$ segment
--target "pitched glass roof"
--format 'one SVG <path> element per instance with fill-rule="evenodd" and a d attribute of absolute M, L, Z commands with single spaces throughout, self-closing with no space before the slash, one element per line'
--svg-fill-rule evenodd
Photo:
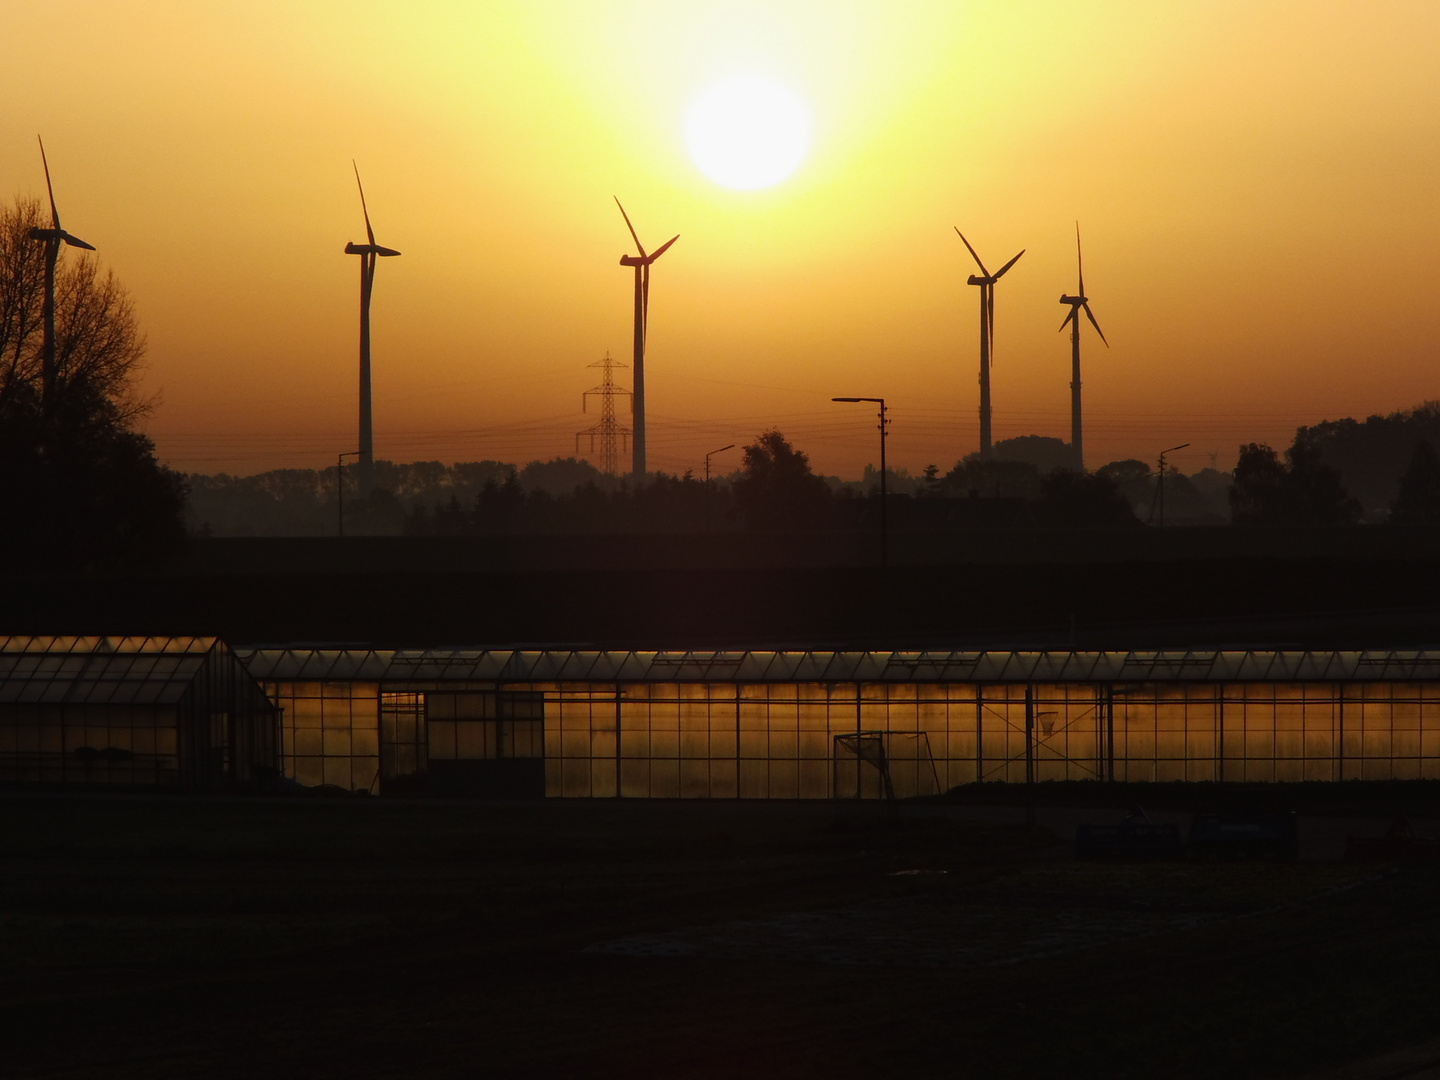
<path fill-rule="evenodd" d="M 465 681 L 557 682 L 691 682 L 1104 683 L 1207 682 L 1440 681 L 1440 650 L 1314 651 L 1297 650 L 1021 651 L 822 651 L 818 650 L 650 651 L 459 649 L 395 650 L 293 647 L 236 649 L 253 678 L 274 681 L 367 681 L 391 683 Z"/>
<path fill-rule="evenodd" d="M 13 636 L 0 638 L 0 703 L 59 704 L 173 704 L 179 700 L 218 642 L 214 637 L 61 637 Z"/>

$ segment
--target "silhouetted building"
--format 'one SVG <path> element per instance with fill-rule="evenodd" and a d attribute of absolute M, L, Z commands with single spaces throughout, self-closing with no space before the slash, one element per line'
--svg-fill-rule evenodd
<path fill-rule="evenodd" d="M 279 763 L 279 713 L 227 646 L 213 637 L 0 637 L 0 781 L 213 789 L 275 776 Z"/>

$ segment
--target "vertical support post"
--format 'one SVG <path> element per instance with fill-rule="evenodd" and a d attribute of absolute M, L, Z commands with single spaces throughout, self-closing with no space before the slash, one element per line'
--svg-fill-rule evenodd
<path fill-rule="evenodd" d="M 362 493 L 368 496 L 373 472 L 373 447 L 372 424 L 370 307 L 377 254 L 372 251 L 362 252 L 360 257 L 361 291 L 359 398 L 359 441 L 358 462 L 361 474 L 360 483 Z"/>
<path fill-rule="evenodd" d="M 1225 762 L 1224 741 L 1225 730 L 1224 723 L 1224 683 L 1217 685 L 1216 717 L 1217 729 L 1216 745 L 1217 751 L 1217 767 L 1216 780 L 1223 783 L 1225 779 L 1224 766 Z"/>
<path fill-rule="evenodd" d="M 61 241 L 59 235 L 46 239 L 44 256 L 45 270 L 42 306 L 43 335 L 42 340 L 42 383 L 41 406 L 42 416 L 48 418 L 54 406 L 58 380 L 58 369 L 56 357 L 55 312 L 55 282 L 56 268 Z"/>
<path fill-rule="evenodd" d="M 982 729 L 983 713 L 983 686 L 976 683 L 975 690 L 975 779 L 977 783 L 983 781 Z"/>
<path fill-rule="evenodd" d="M 1344 725 L 1345 683 L 1338 683 L 1336 689 L 1338 700 L 1337 716 L 1338 724 L 1338 734 L 1335 747 L 1335 762 L 1334 779 L 1339 780 L 1344 779 Z"/>
<path fill-rule="evenodd" d="M 344 452 L 337 455 L 337 507 L 338 517 L 337 528 L 338 536 L 343 538 L 344 532 L 343 500 L 344 488 L 343 458 L 349 456 L 358 456 L 360 451 Z"/>
<path fill-rule="evenodd" d="M 737 800 L 741 798 L 741 726 L 740 722 L 742 693 L 742 686 L 737 683 L 735 689 L 735 770 L 736 796 Z"/>
<path fill-rule="evenodd" d="M 1106 772 L 1106 780 L 1114 783 L 1115 777 L 1114 709 L 1115 691 L 1113 685 L 1107 685 L 1106 690 L 1106 757 L 1107 761 Z"/>
<path fill-rule="evenodd" d="M 502 760 L 506 758 L 504 742 L 506 731 L 507 716 L 504 706 L 504 683 L 498 680 L 495 684 L 495 704 L 494 708 L 495 716 L 495 760 Z"/>
<path fill-rule="evenodd" d="M 856 783 L 857 799 L 863 798 L 863 781 L 862 758 L 860 752 L 860 734 L 863 727 L 862 722 L 861 683 L 857 681 L 854 689 L 856 712 L 855 720 L 856 732 Z"/>
<path fill-rule="evenodd" d="M 1024 704 L 1025 708 L 1025 804 L 1026 826 L 1034 826 L 1035 816 L 1033 798 L 1033 786 L 1035 778 L 1034 739 L 1034 689 L 1032 685 L 1026 684 Z"/>
<path fill-rule="evenodd" d="M 1096 745 L 1095 774 L 1098 779 L 1105 780 L 1105 691 L 1097 685 L 1095 692 Z"/>
<path fill-rule="evenodd" d="M 887 421 L 885 400 L 881 398 L 879 402 L 880 456 L 881 475 L 880 480 L 881 520 L 881 564 L 883 570 L 888 566 L 888 502 L 886 452 Z"/>
<path fill-rule="evenodd" d="M 980 400 L 979 410 L 980 432 L 980 452 L 982 460 L 989 460 L 992 452 L 991 438 L 990 369 L 990 342 L 988 318 L 988 307 L 989 291 L 992 286 L 981 284 L 980 291 Z"/>
<path fill-rule="evenodd" d="M 646 438 L 644 377 L 645 327 L 646 314 L 644 308 L 642 276 L 643 264 L 635 264 L 634 322 L 632 410 L 632 472 L 636 485 L 643 483 L 646 472 Z"/>
<path fill-rule="evenodd" d="M 618 799 L 622 797 L 622 759 L 621 748 L 622 726 L 622 686 L 617 682 L 614 688 L 614 718 L 615 734 L 614 757 L 615 789 L 614 797 Z"/>
<path fill-rule="evenodd" d="M 1071 449 L 1077 471 L 1083 472 L 1082 417 L 1080 359 L 1080 342 L 1079 319 L 1080 307 L 1072 308 L 1072 416 Z"/>

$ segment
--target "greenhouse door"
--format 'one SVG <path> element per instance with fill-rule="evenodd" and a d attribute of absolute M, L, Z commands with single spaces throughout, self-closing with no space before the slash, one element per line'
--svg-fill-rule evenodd
<path fill-rule="evenodd" d="M 536 692 L 495 691 L 476 693 L 431 692 L 426 694 L 426 722 L 428 737 L 428 768 L 427 789 L 431 794 L 449 797 L 514 798 L 543 798 L 545 793 L 544 748 L 544 695 Z"/>

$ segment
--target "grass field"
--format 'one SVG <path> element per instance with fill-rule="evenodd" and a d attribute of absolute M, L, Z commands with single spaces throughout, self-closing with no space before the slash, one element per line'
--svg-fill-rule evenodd
<path fill-rule="evenodd" d="M 693 1077 L 1305 1077 L 1434 1037 L 1440 1015 L 1440 867 L 1340 863 L 1103 865 L 1073 862 L 1068 837 L 1014 822 L 962 820 L 943 805 L 908 806 L 895 818 L 877 804 L 549 802 L 525 804 L 10 795 L 0 798 L 0 1075 L 61 1077 L 446 1076 Z"/>

